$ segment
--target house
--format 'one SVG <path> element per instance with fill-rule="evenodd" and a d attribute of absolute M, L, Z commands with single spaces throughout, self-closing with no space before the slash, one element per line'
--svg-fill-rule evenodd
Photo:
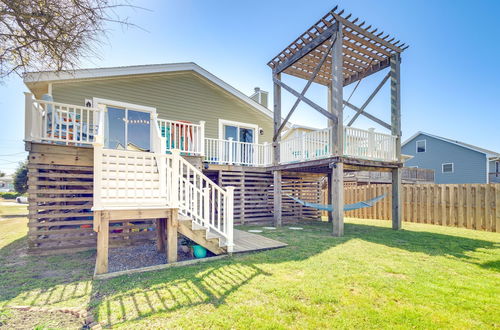
<path fill-rule="evenodd" d="M 405 166 L 431 169 L 435 171 L 435 179 L 436 183 L 446 184 L 483 183 L 500 183 L 500 153 L 489 150 L 458 141 L 423 132 L 417 132 L 402 144 L 402 152 L 413 157 L 405 162 Z"/>
<path fill-rule="evenodd" d="M 392 185 L 393 229 L 401 228 L 401 140 L 400 73 L 401 53 L 408 47 L 400 42 L 383 41 L 335 8 L 269 62 L 274 84 L 273 111 L 267 109 L 268 94 L 258 88 L 250 98 L 194 63 L 165 64 L 78 70 L 67 72 L 37 72 L 25 74 L 24 81 L 30 92 L 25 93 L 25 147 L 28 152 L 30 221 L 28 239 L 30 253 L 47 253 L 75 251 L 97 248 L 96 274 L 107 273 L 109 248 L 156 240 L 158 251 L 166 251 L 168 263 L 177 261 L 178 234 L 185 236 L 216 254 L 250 251 L 269 247 L 265 239 L 246 239 L 234 227 L 235 223 L 273 223 L 279 227 L 283 222 L 321 218 L 320 210 L 312 205 L 320 204 L 323 179 L 328 178 L 328 200 L 332 205 L 333 235 L 342 236 L 344 227 L 343 173 L 351 171 L 381 171 L 391 173 Z M 349 103 L 351 109 L 383 126 L 386 132 L 377 132 L 349 126 L 343 127 L 343 88 L 382 70 L 388 71 L 376 91 L 391 78 L 391 119 L 388 123 Z M 304 132 L 293 138 L 281 140 L 281 135 L 293 126 L 281 113 L 281 90 L 290 93 L 323 115 L 329 126 L 324 129 Z M 329 90 L 326 110 L 303 94 L 313 82 Z M 282 80 L 286 75 L 308 80 L 303 92 L 297 92 Z"/>
<path fill-rule="evenodd" d="M 9 175 L 4 175 L 6 176 L 0 177 L 0 192 L 14 192 L 13 177 Z"/>

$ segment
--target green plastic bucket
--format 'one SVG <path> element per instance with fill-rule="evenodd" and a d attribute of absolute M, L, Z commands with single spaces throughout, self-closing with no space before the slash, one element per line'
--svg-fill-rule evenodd
<path fill-rule="evenodd" d="M 193 253 L 196 258 L 205 258 L 207 254 L 207 249 L 202 246 L 198 245 L 194 245 L 193 248 Z"/>

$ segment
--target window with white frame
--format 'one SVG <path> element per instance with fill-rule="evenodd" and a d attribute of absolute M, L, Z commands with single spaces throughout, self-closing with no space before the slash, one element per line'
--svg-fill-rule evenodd
<path fill-rule="evenodd" d="M 453 173 L 454 171 L 454 164 L 452 163 L 443 163 L 442 166 L 442 173 Z"/>
<path fill-rule="evenodd" d="M 426 152 L 426 140 L 419 140 L 417 141 L 416 142 L 416 151 L 417 153 L 421 153 Z"/>
<path fill-rule="evenodd" d="M 226 140 L 232 139 L 233 141 L 253 143 L 258 143 L 258 126 L 254 124 L 245 123 L 220 119 L 219 120 L 219 138 Z"/>

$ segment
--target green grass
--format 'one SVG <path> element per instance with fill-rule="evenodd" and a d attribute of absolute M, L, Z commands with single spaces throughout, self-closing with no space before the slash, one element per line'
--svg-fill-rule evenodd
<path fill-rule="evenodd" d="M 392 231 L 387 221 L 348 219 L 344 238 L 335 238 L 330 235 L 331 227 L 328 223 L 301 223 L 303 231 L 293 231 L 286 228 L 265 232 L 266 236 L 289 243 L 286 248 L 234 257 L 197 265 L 120 277 L 105 281 L 91 281 L 94 254 L 90 252 L 64 256 L 12 258 L 25 245 L 25 219 L 21 219 L 9 229 L 20 233 L 8 235 L 13 241 L 0 243 L 0 308 L 15 305 L 88 307 L 103 325 L 120 328 L 359 328 L 494 328 L 500 325 L 500 234 L 419 224 L 405 223 L 402 231 Z"/>

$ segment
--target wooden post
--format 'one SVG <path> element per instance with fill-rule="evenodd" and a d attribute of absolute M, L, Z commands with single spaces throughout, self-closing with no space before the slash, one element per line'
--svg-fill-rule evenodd
<path fill-rule="evenodd" d="M 343 82 L 344 84 L 343 71 L 342 44 L 343 37 L 342 32 L 342 25 L 339 21 L 333 36 L 335 42 L 332 48 L 332 80 L 330 94 L 330 103 L 332 113 L 336 115 L 337 121 L 332 123 L 330 134 L 331 138 L 330 142 L 331 146 L 332 156 L 343 157 Z M 331 167 L 332 186 L 331 203 L 333 207 L 332 217 L 333 221 L 333 235 L 339 237 L 344 235 L 344 195 L 343 172 L 343 162 L 338 162 Z"/>
<path fill-rule="evenodd" d="M 330 204 L 333 198 L 332 193 L 333 193 L 332 184 L 332 173 L 328 173 L 327 176 L 327 195 L 326 204 Z M 328 222 L 331 223 L 333 222 L 333 212 L 329 211 L 328 212 Z"/>
<path fill-rule="evenodd" d="M 402 174 L 401 176 L 402 168 L 392 169 L 392 227 L 395 231 L 401 229 L 402 219 L 402 208 L 401 197 L 402 191 L 401 184 L 401 180 Z"/>
<path fill-rule="evenodd" d="M 94 218 L 98 225 L 97 240 L 97 248 L 96 267 L 95 274 L 103 274 L 108 272 L 108 264 L 109 242 L 109 217 L 103 217 L 101 211 L 94 211 Z"/>
<path fill-rule="evenodd" d="M 274 226 L 278 227 L 282 225 L 282 175 L 281 171 L 277 170 L 273 172 L 274 208 Z M 274 83 L 274 114 L 273 118 L 274 136 L 277 133 L 281 124 L 281 89 L 280 84 Z M 280 135 L 278 134 L 273 140 L 273 165 L 278 167 L 280 160 Z M 281 74 L 279 73 L 272 77 L 281 80 Z"/>
<path fill-rule="evenodd" d="M 165 248 L 166 230 L 166 219 L 164 218 L 160 218 L 156 219 L 157 240 L 157 251 L 160 252 L 165 252 Z"/>
<path fill-rule="evenodd" d="M 170 211 L 170 215 L 167 221 L 167 262 L 172 263 L 177 262 L 177 257 L 178 253 L 177 248 L 178 241 L 177 239 L 178 235 L 177 231 L 178 223 L 178 208 L 171 208 Z"/>
<path fill-rule="evenodd" d="M 390 63 L 391 91 L 391 131 L 392 135 L 396 136 L 396 158 L 398 162 L 401 162 L 401 109 L 400 74 L 400 64 L 401 60 L 399 52 L 391 56 Z M 401 169 L 396 169 L 392 171 L 392 228 L 396 230 L 401 229 L 401 214 L 402 209 L 401 200 Z"/>

